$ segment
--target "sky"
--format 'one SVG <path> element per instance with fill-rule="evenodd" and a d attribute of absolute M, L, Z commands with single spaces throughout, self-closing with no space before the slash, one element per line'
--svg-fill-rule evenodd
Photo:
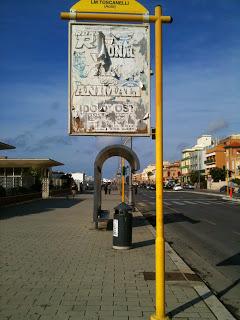
<path fill-rule="evenodd" d="M 67 104 L 68 74 L 68 22 L 60 19 L 60 12 L 68 11 L 75 2 L 62 0 L 40 1 L 1 0 L 0 33 L 1 38 L 0 55 L 0 141 L 16 146 L 15 150 L 4 151 L 0 154 L 14 158 L 50 158 L 64 163 L 64 166 L 55 169 L 70 172 L 83 171 L 89 175 L 93 174 L 94 161 L 98 153 L 105 146 L 121 142 L 120 138 L 68 136 L 68 108 Z M 173 23 L 163 25 L 164 130 L 164 159 L 169 161 L 181 159 L 181 149 L 195 145 L 197 137 L 203 134 L 210 134 L 219 138 L 240 132 L 240 0 L 172 0 L 154 1 L 139 0 L 154 15 L 154 6 L 161 4 L 164 14 L 173 16 Z M 155 162 L 155 142 L 150 138 L 138 138 L 133 138 L 133 148 L 140 160 L 141 170 L 149 164 Z M 118 159 L 110 158 L 104 165 L 104 176 L 110 178 L 115 174 L 118 166 Z M 155 93 L 153 76 L 151 91 L 151 126 L 155 128 Z M 154 26 L 151 26 L 151 67 L 154 71 Z"/>

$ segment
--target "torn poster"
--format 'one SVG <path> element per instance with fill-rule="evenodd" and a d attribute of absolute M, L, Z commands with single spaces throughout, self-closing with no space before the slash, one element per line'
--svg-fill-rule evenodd
<path fill-rule="evenodd" d="M 109 135 L 150 136 L 150 51 L 149 28 L 148 24 L 139 25 L 95 24 L 89 24 L 70 22 L 69 27 L 69 127 L 69 135 Z"/>

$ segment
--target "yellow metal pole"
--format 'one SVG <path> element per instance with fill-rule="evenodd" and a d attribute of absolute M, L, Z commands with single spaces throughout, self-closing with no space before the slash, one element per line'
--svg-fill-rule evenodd
<path fill-rule="evenodd" d="M 123 173 L 123 169 L 125 164 L 124 158 L 122 158 L 122 167 L 121 165 L 122 169 L 122 202 L 125 202 L 125 178 Z"/>
<path fill-rule="evenodd" d="M 227 180 L 226 183 L 227 181 L 227 196 L 229 196 L 229 172 L 227 168 L 227 178 L 226 176 Z"/>
<path fill-rule="evenodd" d="M 155 89 L 156 101 L 156 231 L 155 250 L 155 254 L 156 294 L 156 313 L 150 317 L 151 320 L 157 320 L 168 319 L 165 314 L 165 247 L 164 234 L 163 211 L 163 95 L 162 72 L 162 22 L 166 22 L 161 19 L 162 15 L 162 10 L 160 6 L 155 7 L 155 15 L 157 19 L 155 23 L 155 69 L 156 85 Z"/>

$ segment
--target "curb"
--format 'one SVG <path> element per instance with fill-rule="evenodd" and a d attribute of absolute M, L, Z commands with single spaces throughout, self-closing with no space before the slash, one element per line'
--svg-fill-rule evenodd
<path fill-rule="evenodd" d="M 207 195 L 211 196 L 220 197 L 224 200 L 226 200 L 236 202 L 240 202 L 240 199 L 227 197 L 226 195 L 216 194 L 207 192 L 193 191 L 186 191 L 189 193 L 196 194 Z"/>
<path fill-rule="evenodd" d="M 219 320 L 236 320 L 232 315 L 226 308 L 218 299 L 214 294 L 202 280 L 202 283 L 198 285 L 194 285 L 192 286 L 208 307 L 216 318 Z M 166 240 L 165 242 L 165 250 L 175 264 L 178 268 L 181 273 L 187 273 L 196 274 L 183 260 L 170 245 Z M 156 237 L 156 232 L 153 226 L 146 220 L 148 224 L 147 227 L 155 239 Z M 141 216 L 145 217 L 144 216 L 139 209 L 135 207 L 136 212 L 138 212 Z"/>

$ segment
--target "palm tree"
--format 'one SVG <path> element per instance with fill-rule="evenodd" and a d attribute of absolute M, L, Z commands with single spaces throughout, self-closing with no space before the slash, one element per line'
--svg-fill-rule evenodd
<path fill-rule="evenodd" d="M 150 183 L 150 178 L 153 174 L 153 172 L 149 171 L 147 173 L 148 179 L 148 183 Z"/>

